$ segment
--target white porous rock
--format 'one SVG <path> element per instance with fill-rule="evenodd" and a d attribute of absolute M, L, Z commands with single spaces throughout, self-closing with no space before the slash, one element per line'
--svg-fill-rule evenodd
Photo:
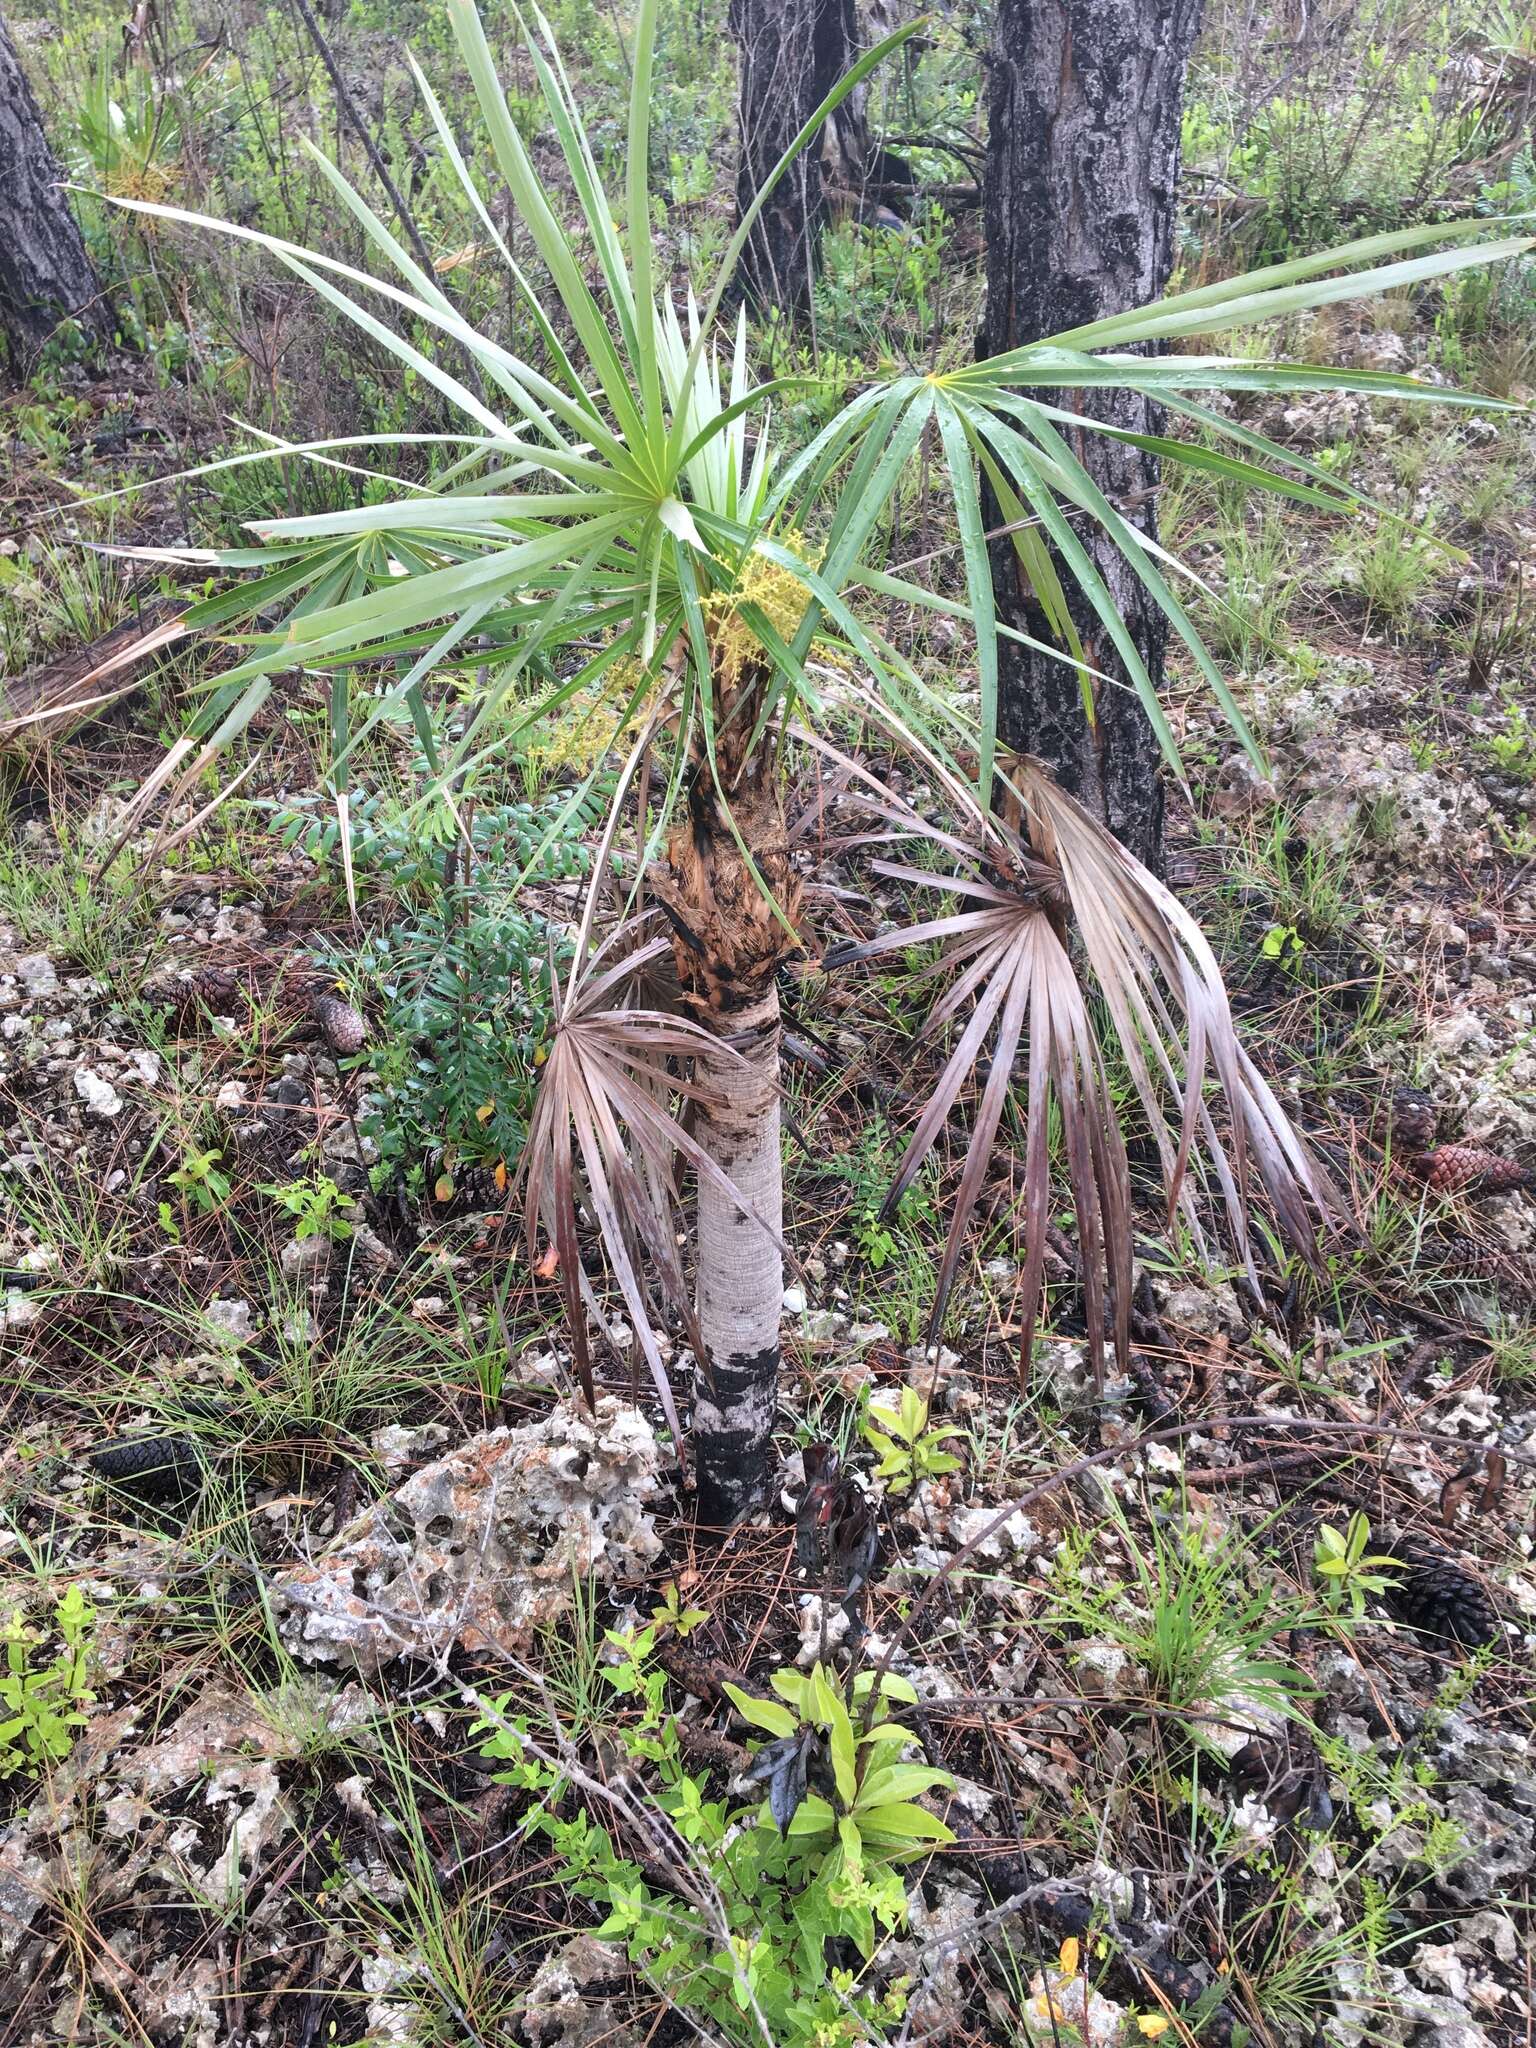
<path fill-rule="evenodd" d="M 1016 1509 L 988 1533 L 983 1535 L 998 1518 L 999 1509 L 979 1505 L 957 1510 L 950 1515 L 947 1533 L 958 1549 L 976 1541 L 975 1555 L 986 1560 L 1001 1561 L 1007 1556 L 1029 1557 L 1040 1548 L 1040 1536 L 1022 1511 Z"/>
<path fill-rule="evenodd" d="M 528 1987 L 519 2018 L 522 2033 L 533 2048 L 635 2048 L 639 2048 L 642 2036 L 623 2016 L 623 2002 L 595 1995 L 597 1985 L 624 1983 L 629 1968 L 623 1950 L 584 1933 L 571 1938 L 543 1960 Z"/>
<path fill-rule="evenodd" d="M 1455 1941 L 1442 1944 L 1422 1944 L 1414 1951 L 1410 1967 L 1413 1973 L 1427 1988 L 1443 1991 L 1458 2003 L 1464 2005 L 1468 2002 L 1469 1984 L 1466 1963 Z"/>
<path fill-rule="evenodd" d="M 279 1267 L 284 1277 L 290 1280 L 306 1280 L 317 1278 L 330 1265 L 331 1243 L 325 1236 L 317 1234 L 306 1238 L 295 1237 L 284 1244 L 279 1251 Z"/>
<path fill-rule="evenodd" d="M 402 1954 L 387 1945 L 374 1955 L 363 1959 L 360 1972 L 362 1988 L 368 2002 L 366 2009 L 369 2042 L 380 2048 L 413 2048 L 424 2039 L 422 2006 L 408 1994 L 412 1982 L 425 1974 L 425 1964 L 417 1950 Z"/>
<path fill-rule="evenodd" d="M 1092 1696 L 1110 1698 L 1143 1696 L 1146 1690 L 1146 1675 L 1122 1646 L 1104 1641 L 1089 1642 L 1078 1647 L 1073 1654 L 1073 1670 L 1077 1682 L 1083 1692 Z"/>
<path fill-rule="evenodd" d="M 92 1114 L 105 1118 L 117 1117 L 123 1106 L 122 1098 L 110 1082 L 90 1068 L 83 1067 L 74 1072 L 73 1081 L 75 1092 Z"/>
<path fill-rule="evenodd" d="M 401 1477 L 435 1453 L 440 1453 L 448 1441 L 450 1432 L 446 1424 L 429 1422 L 421 1425 L 389 1424 L 376 1429 L 370 1440 L 370 1448 L 383 1470 L 392 1477 Z"/>
<path fill-rule="evenodd" d="M 1029 1996 L 1020 2007 L 1019 2017 L 1031 2041 L 1055 2044 L 1065 2038 L 1103 2043 L 1118 2040 L 1126 2009 L 1093 1989 L 1089 1975 L 1079 1971 L 1068 1977 L 1055 1968 L 1032 1977 Z"/>
<path fill-rule="evenodd" d="M 204 1321 L 218 1334 L 222 1341 L 234 1346 L 240 1346 L 252 1342 L 255 1336 L 252 1305 L 248 1300 L 238 1297 L 214 1299 L 208 1303 L 204 1311 Z"/>
<path fill-rule="evenodd" d="M 1169 1322 L 1188 1332 L 1204 1335 L 1234 1334 L 1242 1329 L 1245 1317 L 1230 1284 L 1220 1283 L 1187 1283 L 1158 1290 L 1160 1309 Z"/>
<path fill-rule="evenodd" d="M 1034 1370 L 1039 1381 L 1050 1388 L 1055 1399 L 1065 1407 L 1093 1396 L 1094 1378 L 1086 1342 L 1065 1337 L 1036 1340 Z"/>
<path fill-rule="evenodd" d="M 15 1953 L 48 1895 L 48 1861 L 34 1851 L 19 1822 L 9 1823 L 0 1841 L 0 1961 L 7 1961 Z"/>
<path fill-rule="evenodd" d="M 223 906 L 218 912 L 211 929 L 211 938 L 215 941 L 255 940 L 264 937 L 266 928 L 258 912 L 248 906 Z"/>
<path fill-rule="evenodd" d="M 285 1637 L 298 1657 L 375 1669 L 401 1656 L 434 1658 L 454 1648 L 520 1654 L 536 1631 L 569 1611 L 573 1580 L 594 1576 L 605 1583 L 642 1574 L 661 1550 L 661 1541 L 645 1505 L 659 1491 L 661 1455 L 651 1425 L 638 1409 L 604 1394 L 592 1416 L 576 1398 L 565 1400 L 538 1422 L 481 1433 L 409 1477 L 394 1493 L 351 1523 L 317 1559 L 288 1569 L 277 1581 Z"/>
<path fill-rule="evenodd" d="M 16 977 L 25 993 L 31 1000 L 43 1000 L 57 993 L 58 976 L 51 960 L 45 952 L 19 957 L 15 967 Z"/>
<path fill-rule="evenodd" d="M 809 1670 L 843 1643 L 851 1627 L 851 1617 L 840 1602 L 825 1601 L 820 1594 L 806 1594 L 802 1599 L 798 1622 L 800 1645 L 795 1661 L 798 1668 Z"/>

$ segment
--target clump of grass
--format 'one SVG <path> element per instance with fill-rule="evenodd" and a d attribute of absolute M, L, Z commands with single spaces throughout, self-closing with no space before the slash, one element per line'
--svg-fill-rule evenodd
<path fill-rule="evenodd" d="M 148 970 L 146 938 L 147 905 L 142 868 L 131 854 L 123 853 L 102 870 L 96 864 L 92 849 L 74 834 L 62 829 L 51 849 L 0 838 L 0 919 L 17 927 L 28 949 L 47 952 L 58 964 L 112 982 L 116 994 L 131 995 Z"/>
<path fill-rule="evenodd" d="M 1335 568 L 1335 587 L 1356 591 L 1365 603 L 1367 630 L 1399 631 L 1439 578 L 1445 564 L 1445 548 L 1434 532 L 1429 516 L 1415 524 L 1392 517 L 1379 517 L 1374 527 L 1357 529 L 1346 541 Z"/>
<path fill-rule="evenodd" d="M 1277 1596 L 1271 1584 L 1254 1584 L 1241 1540 L 1230 1533 L 1217 1537 L 1182 1510 L 1169 1520 L 1150 1513 L 1148 1531 L 1133 1530 L 1119 1504 L 1097 1529 L 1069 1540 L 1061 1552 L 1046 1605 L 1047 1627 L 1082 1632 L 1120 1647 L 1145 1673 L 1153 1697 L 1188 1717 L 1197 1737 L 1202 1715 L 1230 1718 L 1250 1713 L 1300 1719 L 1307 1688 L 1301 1673 L 1276 1650 L 1279 1638 L 1300 1620 L 1300 1607 Z M 1118 1542 L 1108 1584 L 1093 1584 L 1084 1569 L 1110 1536 Z"/>
<path fill-rule="evenodd" d="M 1244 670 L 1251 670 L 1283 650 L 1289 638 L 1285 622 L 1300 585 L 1300 573 L 1295 551 L 1280 520 L 1266 513 L 1251 526 L 1240 508 L 1220 514 L 1213 536 L 1221 556 L 1221 601 L 1207 608 L 1206 633 L 1214 652 Z"/>
<path fill-rule="evenodd" d="M 1496 528 L 1513 508 L 1521 472 L 1513 458 L 1504 458 L 1478 471 L 1463 489 L 1457 501 L 1457 508 L 1464 526 L 1472 535 L 1480 536 Z"/>

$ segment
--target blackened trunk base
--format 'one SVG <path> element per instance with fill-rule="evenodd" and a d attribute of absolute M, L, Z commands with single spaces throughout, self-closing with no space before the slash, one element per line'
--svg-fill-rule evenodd
<path fill-rule="evenodd" d="M 696 1435 L 698 1466 L 696 1521 L 704 1528 L 723 1531 L 760 1505 L 768 1493 L 772 1474 L 772 1419 L 776 1405 L 781 1356 L 778 1344 L 758 1353 L 715 1361 L 712 1388 L 724 1414 L 744 1414 L 757 1418 L 754 1426 L 713 1425 L 702 1417 Z"/>

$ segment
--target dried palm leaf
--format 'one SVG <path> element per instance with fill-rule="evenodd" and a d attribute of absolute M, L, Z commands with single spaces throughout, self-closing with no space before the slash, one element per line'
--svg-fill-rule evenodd
<path fill-rule="evenodd" d="M 1130 1173 L 1088 1003 L 1066 942 L 1069 920 L 1106 1007 L 1164 1166 L 1170 1210 L 1178 1206 L 1202 1247 L 1199 1213 L 1189 1186 L 1191 1160 L 1215 1174 L 1235 1244 L 1255 1280 L 1246 1209 L 1248 1167 L 1255 1163 L 1281 1230 L 1308 1256 L 1315 1254 L 1316 1225 L 1338 1212 L 1337 1197 L 1240 1046 L 1214 957 L 1182 905 L 1031 761 L 1019 758 L 1009 785 L 1028 821 L 1028 841 L 997 817 L 982 813 L 950 777 L 947 791 L 968 817 L 970 838 L 942 829 L 890 793 L 856 800 L 887 823 L 942 849 L 963 871 L 940 874 L 886 860 L 873 862 L 877 873 L 948 899 L 955 907 L 827 955 L 829 968 L 935 940 L 944 948 L 932 972 L 955 975 L 926 1026 L 934 1034 L 970 1010 L 902 1157 L 883 1213 L 889 1214 L 920 1170 L 988 1045 L 991 1061 L 974 1119 L 929 1324 L 929 1342 L 937 1341 L 969 1221 L 980 1196 L 1021 1049 L 1028 1061 L 1022 1367 L 1027 1370 L 1043 1278 L 1049 1208 L 1049 1111 L 1056 1108 L 1082 1249 L 1089 1339 L 1096 1374 L 1102 1374 L 1105 1284 L 1117 1358 L 1128 1358 L 1132 1262 Z M 1208 1073 L 1224 1096 L 1233 1128 L 1229 1160 L 1204 1097 Z M 1181 1104 L 1176 1136 L 1167 1113 L 1172 1100 Z"/>
<path fill-rule="evenodd" d="M 578 1242 L 578 1208 L 585 1208 L 595 1222 L 669 1425 L 680 1443 L 682 1434 L 663 1359 L 654 1336 L 645 1276 L 649 1271 L 667 1302 L 682 1318 L 702 1370 L 708 1370 L 679 1253 L 675 1161 L 680 1157 L 750 1213 L 756 1213 L 688 1132 L 671 1107 L 674 1098 L 712 1102 L 714 1095 L 686 1071 L 696 1054 L 732 1058 L 730 1050 L 699 1024 L 636 1004 L 631 999 L 637 980 L 658 968 L 671 943 L 661 935 L 636 944 L 636 920 L 630 920 L 577 964 L 562 991 L 553 975 L 555 1026 L 517 1176 L 525 1192 L 526 1243 L 530 1266 L 537 1262 L 540 1227 L 554 1248 L 580 1383 L 590 1404 L 595 1392 L 583 1299 L 585 1279 Z"/>

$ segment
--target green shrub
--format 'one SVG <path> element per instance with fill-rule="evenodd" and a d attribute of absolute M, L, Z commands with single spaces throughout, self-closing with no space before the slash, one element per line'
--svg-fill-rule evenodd
<path fill-rule="evenodd" d="M 771 1738 L 758 1750 L 749 1775 L 768 1785 L 768 1797 L 755 1816 L 706 1796 L 707 1785 L 681 1761 L 675 1718 L 664 1707 L 665 1677 L 652 1663 L 656 1626 L 607 1637 L 619 1660 L 602 1673 L 633 1715 L 618 1733 L 628 1758 L 652 1783 L 637 1796 L 655 1800 L 686 1852 L 677 1889 L 656 1890 L 585 1809 L 562 1797 L 562 1772 L 528 1720 L 512 1714 L 509 1697 L 486 1707 L 484 1755 L 509 1763 L 500 1778 L 531 1795 L 523 1825 L 548 1839 L 554 1854 L 550 1880 L 564 1897 L 585 1898 L 606 1913 L 594 1933 L 624 1945 L 630 1960 L 679 2013 L 703 2016 L 730 2042 L 761 2042 L 765 2025 L 781 2048 L 845 2048 L 885 2037 L 900 2025 L 906 2002 L 903 1979 L 880 1992 L 863 1980 L 862 1966 L 905 1920 L 907 1901 L 899 1866 L 952 1839 L 951 1831 L 916 1800 L 953 1782 L 943 1771 L 900 1761 L 911 1733 L 884 1715 L 915 1696 L 903 1679 L 862 1672 L 849 1683 L 823 1668 L 775 1673 L 772 1700 L 727 1688 L 744 1719 Z M 714 1900 L 702 1894 L 704 1872 L 713 1882 Z"/>
<path fill-rule="evenodd" d="M 568 961 L 571 949 L 563 931 L 525 904 L 527 887 L 580 877 L 591 862 L 581 836 L 588 819 L 559 794 L 539 802 L 462 807 L 472 853 L 457 839 L 436 838 L 418 818 L 409 824 L 377 797 L 364 798 L 352 811 L 351 856 L 359 892 L 382 891 L 411 907 L 351 956 L 336 955 L 327 963 L 352 984 L 375 1020 L 366 1060 L 377 1076 L 359 1122 L 378 1150 L 375 1185 L 402 1178 L 413 1195 L 424 1191 L 429 1167 L 440 1200 L 452 1197 L 455 1172 L 464 1166 L 504 1170 L 524 1144 L 536 1076 L 552 1026 L 550 973 Z M 273 827 L 327 868 L 336 860 L 337 819 L 292 811 L 278 814 Z"/>

